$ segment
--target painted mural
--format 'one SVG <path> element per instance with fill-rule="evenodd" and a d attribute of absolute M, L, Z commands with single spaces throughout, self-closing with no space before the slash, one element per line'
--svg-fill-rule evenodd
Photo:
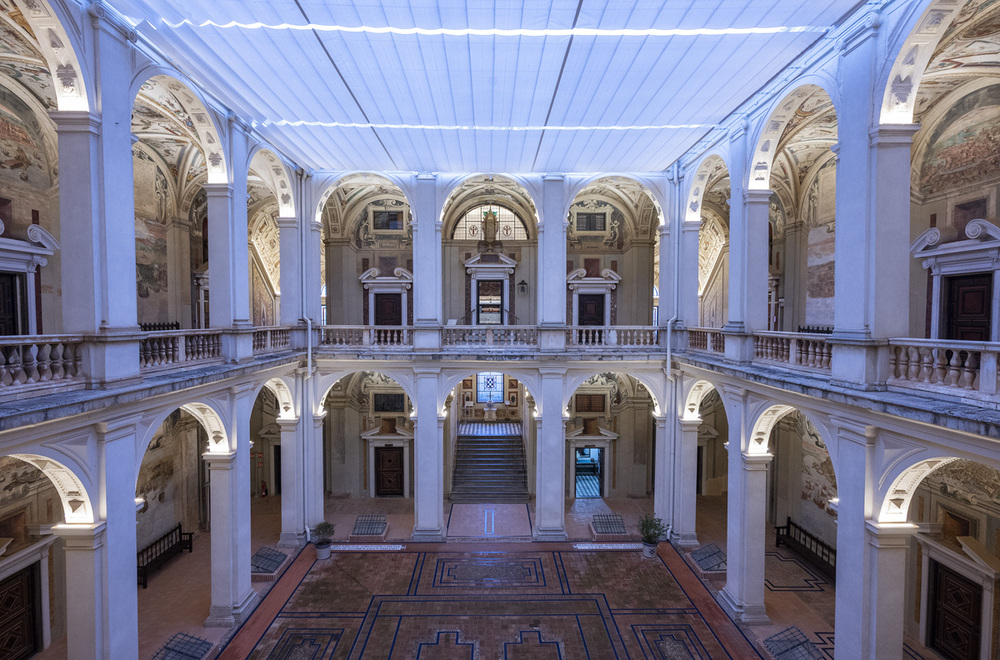
<path fill-rule="evenodd" d="M 806 307 L 805 321 L 807 325 L 833 325 L 834 317 L 835 235 L 836 168 L 834 159 L 830 158 L 820 167 L 809 186 L 802 215 L 808 229 Z"/>
<path fill-rule="evenodd" d="M 255 258 L 252 269 L 253 273 L 252 287 L 253 297 L 252 303 L 253 307 L 252 312 L 254 325 L 259 327 L 275 325 L 275 301 L 259 265 Z"/>
<path fill-rule="evenodd" d="M 1000 149 L 996 148 L 1000 140 L 1000 85 L 993 85 L 968 94 L 953 105 L 934 129 L 920 169 L 920 189 L 922 194 L 929 195 L 975 184 L 1000 174 Z"/>
<path fill-rule="evenodd" d="M 167 245 L 167 230 L 165 222 L 166 200 L 165 194 L 148 194 L 166 187 L 165 176 L 152 157 L 141 148 L 133 147 L 133 160 L 135 199 L 136 265 L 136 279 L 138 302 L 138 323 L 166 322 L 178 319 L 169 319 Z"/>
<path fill-rule="evenodd" d="M 801 502 L 798 522 L 822 538 L 829 543 L 835 544 L 836 539 L 835 513 L 830 504 L 830 500 L 837 497 L 837 485 L 831 457 L 818 431 L 812 423 L 803 416 L 798 415 L 798 428 L 802 441 Z"/>
<path fill-rule="evenodd" d="M 0 180 L 14 182 L 18 185 L 27 184 L 36 189 L 46 189 L 52 184 L 52 180 L 43 147 L 38 125 L 27 105 L 7 89 L 0 88 Z"/>

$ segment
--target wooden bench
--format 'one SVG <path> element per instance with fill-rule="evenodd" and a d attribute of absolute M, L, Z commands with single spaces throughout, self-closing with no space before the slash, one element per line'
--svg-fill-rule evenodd
<path fill-rule="evenodd" d="M 137 553 L 138 575 L 138 584 L 146 588 L 149 574 L 159 568 L 174 556 L 185 550 L 193 552 L 193 532 L 183 532 L 181 523 L 178 523 L 175 527 L 141 550 Z"/>

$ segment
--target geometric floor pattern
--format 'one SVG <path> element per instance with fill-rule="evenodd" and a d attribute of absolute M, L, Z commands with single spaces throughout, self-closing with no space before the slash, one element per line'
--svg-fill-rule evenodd
<path fill-rule="evenodd" d="M 628 658 L 693 659 L 761 657 L 714 603 L 711 596 L 673 549 L 664 543 L 656 560 L 643 560 L 638 551 L 577 551 L 565 543 L 543 551 L 538 544 L 505 545 L 502 551 L 465 545 L 410 546 L 402 552 L 337 552 L 327 561 L 312 561 L 308 547 L 288 571 L 294 575 L 282 599 L 262 622 L 256 613 L 229 646 L 249 649 L 244 656 L 227 647 L 222 657 L 276 658 L 302 660 L 357 658 L 440 660 L 492 658 L 536 660 Z"/>

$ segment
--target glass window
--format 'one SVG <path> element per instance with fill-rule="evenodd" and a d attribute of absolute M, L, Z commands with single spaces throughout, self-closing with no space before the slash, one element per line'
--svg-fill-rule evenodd
<path fill-rule="evenodd" d="M 503 389 L 504 377 L 502 373 L 494 372 L 485 372 L 477 374 L 477 403 L 497 403 L 504 401 Z"/>
<path fill-rule="evenodd" d="M 528 234 L 524 224 L 517 215 L 505 207 L 497 206 L 482 205 L 469 210 L 457 224 L 452 236 L 453 240 L 484 240 L 483 231 L 484 212 L 491 210 L 497 212 L 497 232 L 496 239 L 502 241 L 524 241 L 528 239 Z"/>
<path fill-rule="evenodd" d="M 402 213 L 399 211 L 373 211 L 373 229 L 377 231 L 399 231 L 403 229 L 402 222 Z"/>
<path fill-rule="evenodd" d="M 606 231 L 606 213 L 576 213 L 576 230 L 588 232 L 602 232 Z"/>

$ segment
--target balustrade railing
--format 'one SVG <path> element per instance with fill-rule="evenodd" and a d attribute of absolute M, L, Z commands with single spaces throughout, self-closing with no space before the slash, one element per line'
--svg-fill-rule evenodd
<path fill-rule="evenodd" d="M 890 339 L 889 344 L 889 383 L 893 384 L 956 391 L 979 392 L 985 394 L 996 394 L 998 390 L 997 373 L 997 357 L 1000 352 L 1000 344 L 992 343 L 917 339 Z"/>
<path fill-rule="evenodd" d="M 412 345 L 412 329 L 407 326 L 320 326 L 319 331 L 320 336 L 319 340 L 320 346 L 337 347 L 366 347 L 373 346 L 382 348 L 407 347 Z"/>
<path fill-rule="evenodd" d="M 83 382 L 82 359 L 83 353 L 81 336 L 59 335 L 55 336 L 19 336 L 0 339 L 0 387 L 4 393 L 19 388 L 28 389 L 49 383 L 65 383 L 69 381 Z"/>
<path fill-rule="evenodd" d="M 687 333 L 688 339 L 688 348 L 692 350 L 720 353 L 725 353 L 725 335 L 717 329 L 693 327 L 688 329 Z"/>
<path fill-rule="evenodd" d="M 625 348 L 636 349 L 651 348 L 659 345 L 659 328 L 650 326 L 571 326 L 567 328 L 567 346 L 578 347 L 588 347 L 592 346 Z"/>
<path fill-rule="evenodd" d="M 260 353 L 284 349 L 289 347 L 290 343 L 290 332 L 288 328 L 274 326 L 276 327 L 269 327 L 255 328 L 253 336 L 253 349 L 254 353 Z"/>
<path fill-rule="evenodd" d="M 483 326 L 446 326 L 442 328 L 441 342 L 443 348 L 468 346 L 485 347 L 532 347 L 538 345 L 538 329 L 533 326 L 514 326 L 487 325 Z"/>
<path fill-rule="evenodd" d="M 826 371 L 831 369 L 832 348 L 825 337 L 812 334 L 787 333 L 782 332 L 762 332 L 753 334 L 754 344 L 754 359 L 760 361 L 768 361 Z"/>
<path fill-rule="evenodd" d="M 180 331 L 148 333 L 141 340 L 139 351 L 140 370 L 145 370 L 185 363 L 207 362 L 222 359 L 222 330 L 182 330 Z"/>

